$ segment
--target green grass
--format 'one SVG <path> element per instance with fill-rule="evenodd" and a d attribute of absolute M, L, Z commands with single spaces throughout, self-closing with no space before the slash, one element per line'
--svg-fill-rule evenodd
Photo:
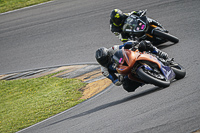
<path fill-rule="evenodd" d="M 73 79 L 65 79 L 54 77 L 50 77 L 53 75 L 49 75 L 40 78 L 26 79 L 21 79 L 8 81 L 2 80 L 0 82 L 0 133 L 6 133 L 15 132 L 41 121 L 47 118 L 56 114 L 72 107 L 83 101 L 79 98 L 82 97 L 82 92 L 78 90 L 87 84 L 80 81 L 81 80 Z"/>
<path fill-rule="evenodd" d="M 0 13 L 1 13 L 17 9 L 33 5 L 49 1 L 51 0 L 0 0 Z"/>
<path fill-rule="evenodd" d="M 49 75 L 40 78 L 30 79 L 21 79 L 8 81 L 0 80 L 0 133 L 6 133 L 15 132 L 41 121 L 47 118 L 72 107 L 83 101 L 85 101 L 79 97 L 82 97 L 82 92 L 78 91 L 81 87 L 87 85 L 79 80 L 73 79 L 63 79 L 55 77 L 50 77 L 53 75 Z M 41 3 L 46 2 L 51 0 L 0 0 L 0 13 L 1 13 L 21 8 Z"/>

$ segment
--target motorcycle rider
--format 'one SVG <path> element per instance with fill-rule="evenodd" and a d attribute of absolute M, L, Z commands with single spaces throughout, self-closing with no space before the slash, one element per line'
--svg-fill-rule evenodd
<path fill-rule="evenodd" d="M 111 32 L 115 34 L 122 42 L 127 42 L 130 37 L 130 35 L 122 31 L 124 30 L 122 30 L 125 20 L 129 17 L 127 16 L 134 15 L 139 16 L 145 11 L 139 10 L 141 11 L 133 11 L 130 13 L 124 13 L 119 9 L 115 9 L 111 11 L 110 18 L 110 28 Z M 160 23 L 155 20 L 154 20 L 150 18 L 148 18 L 148 20 L 149 22 L 162 28 L 166 31 L 164 32 L 168 32 Z"/>
<path fill-rule="evenodd" d="M 150 41 L 143 41 L 139 42 L 135 41 L 129 41 L 121 45 L 115 45 L 112 47 L 108 49 L 104 47 L 99 48 L 96 52 L 96 53 L 95 57 L 97 61 L 101 66 L 101 70 L 102 74 L 113 82 L 116 86 L 120 86 L 122 84 L 124 89 L 129 92 L 135 91 L 136 88 L 143 85 L 142 83 L 137 82 L 130 80 L 126 75 L 125 77 L 119 76 L 119 77 L 114 73 L 117 73 L 116 68 L 112 59 L 112 57 L 116 51 L 123 48 L 124 46 L 124 49 L 129 49 L 136 45 L 138 46 L 138 50 L 141 52 L 146 51 L 150 52 L 165 60 L 168 59 L 168 54 L 158 49 L 154 46 L 152 45 Z"/>

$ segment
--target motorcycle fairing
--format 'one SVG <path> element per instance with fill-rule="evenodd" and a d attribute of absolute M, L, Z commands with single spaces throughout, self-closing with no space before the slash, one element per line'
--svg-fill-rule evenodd
<path fill-rule="evenodd" d="M 137 61 L 142 60 L 150 61 L 151 62 L 157 64 L 160 69 L 161 67 L 161 65 L 157 58 L 149 54 L 146 54 L 144 51 L 144 53 L 140 55 L 137 59 Z"/>
<path fill-rule="evenodd" d="M 155 57 L 151 55 L 147 54 L 142 54 L 139 58 L 138 60 L 144 60 L 152 62 L 156 64 L 157 64 L 161 71 L 164 75 L 166 79 L 171 80 L 175 78 L 175 74 L 172 69 L 168 66 L 163 65 L 163 63 L 161 62 Z M 145 69 L 150 70 L 150 68 L 145 65 L 143 65 Z M 149 55 L 149 59 L 148 57 Z"/>
<path fill-rule="evenodd" d="M 143 18 L 142 20 L 140 17 L 133 15 L 132 15 L 130 16 L 125 20 L 123 28 L 123 31 L 133 34 L 134 33 L 138 33 L 136 32 L 142 33 L 146 30 L 147 26 L 147 22 L 146 19 Z"/>
<path fill-rule="evenodd" d="M 165 77 L 169 80 L 173 80 L 175 78 L 175 74 L 172 69 L 168 66 L 163 66 L 165 65 L 161 64 L 162 68 L 161 66 L 161 70 Z"/>
<path fill-rule="evenodd" d="M 175 75 L 175 74 L 172 69 L 168 66 L 163 65 L 163 63 L 161 62 L 155 57 L 149 54 L 142 54 L 138 57 L 137 61 L 140 60 L 144 60 L 149 61 L 153 63 L 157 64 L 161 71 L 164 75 L 166 78 L 166 79 L 170 80 L 174 79 Z M 150 70 L 150 68 L 145 65 L 143 65 L 145 69 Z"/>
<path fill-rule="evenodd" d="M 124 58 L 122 60 L 121 58 L 117 68 L 116 69 L 118 72 L 119 73 L 123 75 L 128 75 L 126 74 L 130 73 L 131 69 L 135 63 L 136 61 L 137 56 L 141 55 L 140 54 L 139 52 L 134 52 L 130 50 L 125 49 L 121 49 L 123 53 Z"/>
<path fill-rule="evenodd" d="M 165 77 L 166 79 L 171 80 L 175 77 L 175 75 L 173 71 L 170 67 L 163 65 L 164 64 L 157 59 L 157 58 L 152 55 L 145 52 L 142 53 L 137 50 L 136 51 L 132 51 L 127 49 L 121 49 L 122 54 L 123 52 L 123 57 L 125 58 L 120 58 L 117 66 L 116 69 L 117 70 L 119 74 L 125 75 L 129 75 L 127 74 L 131 73 L 133 67 L 136 62 L 145 61 L 152 62 L 150 63 L 156 64 L 161 71 Z M 138 68 L 143 67 L 148 70 L 152 70 L 152 68 L 147 65 L 149 64 L 145 64 L 145 63 Z"/>

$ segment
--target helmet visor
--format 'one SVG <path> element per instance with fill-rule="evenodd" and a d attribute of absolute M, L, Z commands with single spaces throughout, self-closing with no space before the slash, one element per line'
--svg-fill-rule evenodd
<path fill-rule="evenodd" d="M 114 24 L 114 25 L 119 26 L 122 24 L 122 18 L 116 18 L 112 19 L 112 20 Z"/>

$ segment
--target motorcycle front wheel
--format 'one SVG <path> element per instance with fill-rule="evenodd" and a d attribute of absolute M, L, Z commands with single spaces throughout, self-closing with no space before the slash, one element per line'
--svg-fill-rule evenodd
<path fill-rule="evenodd" d="M 175 79 L 179 80 L 180 79 L 184 78 L 186 74 L 186 71 L 184 67 L 177 63 L 176 65 L 171 66 L 171 68 L 174 72 L 176 74 Z"/>
<path fill-rule="evenodd" d="M 140 68 L 137 72 L 137 73 L 140 78 L 141 79 L 146 82 L 152 84 L 156 86 L 162 87 L 166 87 L 170 86 L 170 81 L 166 79 L 165 78 L 162 74 L 158 74 L 152 73 L 151 72 L 147 70 L 143 70 L 143 68 Z"/>
<path fill-rule="evenodd" d="M 180 40 L 176 37 L 168 33 L 163 32 L 159 30 L 154 30 L 153 33 L 155 36 L 163 38 L 174 43 L 178 43 L 179 41 Z"/>

